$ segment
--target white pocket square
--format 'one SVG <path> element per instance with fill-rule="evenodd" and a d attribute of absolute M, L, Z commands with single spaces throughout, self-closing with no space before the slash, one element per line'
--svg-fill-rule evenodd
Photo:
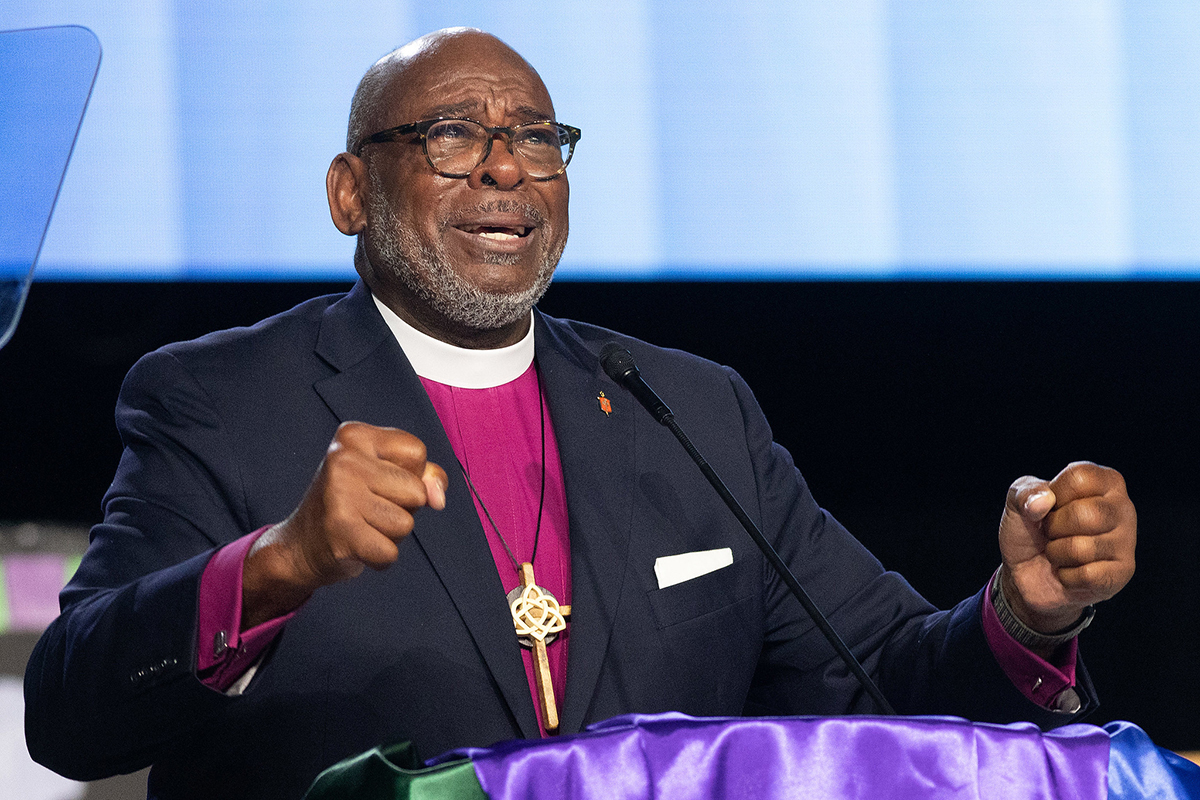
<path fill-rule="evenodd" d="M 692 552 L 656 558 L 654 568 L 660 590 L 701 576 L 733 564 L 731 547 Z"/>

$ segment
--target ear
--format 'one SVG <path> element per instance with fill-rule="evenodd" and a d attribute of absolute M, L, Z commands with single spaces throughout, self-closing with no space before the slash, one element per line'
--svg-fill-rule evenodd
<path fill-rule="evenodd" d="M 328 171 L 326 180 L 328 201 L 332 219 L 336 227 L 345 235 L 356 235 L 366 227 L 365 195 L 368 185 L 365 164 L 361 159 L 348 153 L 341 153 L 333 159 Z"/>

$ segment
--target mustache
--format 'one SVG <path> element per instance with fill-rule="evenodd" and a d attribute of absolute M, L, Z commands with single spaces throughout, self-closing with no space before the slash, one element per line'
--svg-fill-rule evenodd
<path fill-rule="evenodd" d="M 545 217 L 537 207 L 529 203 L 510 199 L 499 199 L 480 203 L 473 206 L 458 209 L 444 216 L 440 221 L 443 226 L 451 226 L 491 213 L 519 214 L 540 227 L 546 223 Z"/>

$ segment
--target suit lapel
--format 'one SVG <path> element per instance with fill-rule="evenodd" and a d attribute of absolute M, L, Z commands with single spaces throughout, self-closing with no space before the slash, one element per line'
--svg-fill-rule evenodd
<path fill-rule="evenodd" d="M 630 541 L 634 422 L 637 404 L 600 371 L 597 357 L 568 328 L 536 314 L 536 352 L 562 462 L 570 528 L 572 587 L 568 672 L 560 729 L 561 733 L 579 732 L 593 696 L 612 630 L 626 571 Z M 611 414 L 604 413 L 599 396 L 602 391 L 611 402 Z"/>
<path fill-rule="evenodd" d="M 402 429 L 418 435 L 426 444 L 429 460 L 442 465 L 450 479 L 445 510 L 420 514 L 413 535 L 453 602 L 525 737 L 538 737 L 536 716 L 503 588 L 472 501 L 439 418 L 416 374 L 376 309 L 368 291 L 360 282 L 346 298 L 329 308 L 321 327 L 316 352 L 339 372 L 316 383 L 315 389 L 340 421 L 354 420 Z"/>

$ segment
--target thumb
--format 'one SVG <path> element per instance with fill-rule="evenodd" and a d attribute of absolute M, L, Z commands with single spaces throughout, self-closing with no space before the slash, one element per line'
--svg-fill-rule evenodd
<path fill-rule="evenodd" d="M 448 487 L 448 478 L 444 470 L 434 462 L 427 462 L 422 475 L 422 481 L 426 487 L 428 505 L 435 510 L 441 510 L 445 508 L 446 502 L 446 491 Z"/>
<path fill-rule="evenodd" d="M 1003 561 L 1013 569 L 1042 555 L 1046 545 L 1046 538 L 1042 528 L 1042 522 L 1054 507 L 1057 499 L 1046 481 L 1029 476 L 1016 480 L 1009 489 L 999 531 L 999 544 Z"/>
<path fill-rule="evenodd" d="M 1040 523 L 1055 506 L 1057 498 L 1047 481 L 1030 476 L 1025 476 L 1014 482 L 1009 489 L 1006 499 L 1006 510 L 1018 516 L 1026 522 L 1032 524 Z"/>

